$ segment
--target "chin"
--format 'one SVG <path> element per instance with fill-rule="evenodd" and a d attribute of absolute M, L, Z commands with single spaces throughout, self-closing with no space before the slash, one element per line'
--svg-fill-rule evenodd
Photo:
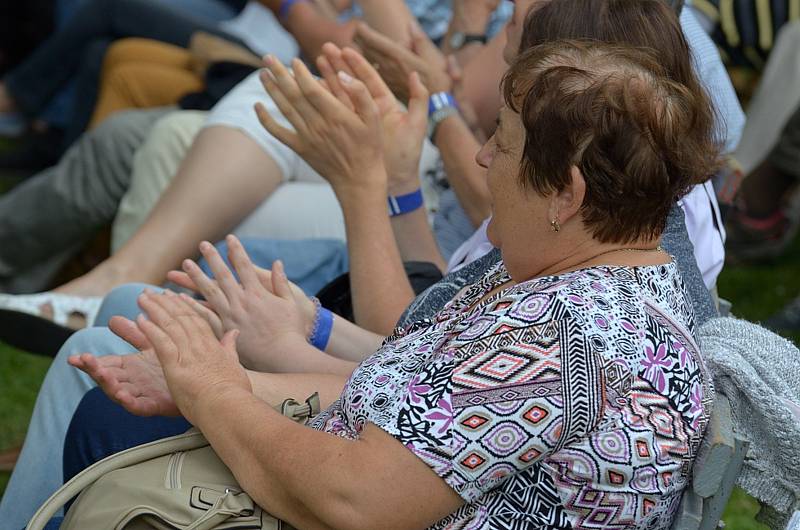
<path fill-rule="evenodd" d="M 500 238 L 498 237 L 494 228 L 494 220 L 491 220 L 487 226 L 486 232 L 487 238 L 492 245 L 496 248 L 500 248 Z"/>

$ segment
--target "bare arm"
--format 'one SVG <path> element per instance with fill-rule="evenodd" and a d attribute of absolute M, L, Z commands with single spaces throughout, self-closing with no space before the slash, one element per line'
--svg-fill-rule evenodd
<path fill-rule="evenodd" d="M 371 424 L 367 424 L 354 441 L 307 428 L 284 418 L 254 393 L 250 377 L 240 366 L 235 346 L 236 332 L 229 332 L 218 342 L 207 323 L 178 297 L 161 295 L 144 296 L 142 306 L 149 318 L 137 322 L 154 349 L 162 367 L 165 380 L 175 404 L 183 415 L 203 432 L 219 456 L 232 471 L 241 485 L 258 504 L 275 516 L 301 528 L 425 528 L 460 507 L 464 502 L 445 482 L 401 443 Z M 288 300 L 291 295 L 287 282 L 280 281 L 277 295 Z M 325 383 L 326 401 L 335 393 L 335 382 Z M 293 385 L 292 393 L 301 390 Z"/>
<path fill-rule="evenodd" d="M 383 528 L 414 529 L 427 527 L 459 508 L 464 503 L 447 484 L 399 442 L 375 426 L 368 423 L 357 440 L 348 440 L 304 427 L 281 416 L 258 398 L 241 389 L 232 389 L 202 403 L 192 421 L 204 434 L 220 457 L 230 468 L 243 488 L 267 511 L 299 528 L 344 528 L 353 530 Z"/>
<path fill-rule="evenodd" d="M 273 407 L 277 407 L 285 400 L 290 398 L 300 401 L 315 393 L 319 394 L 321 407 L 326 408 L 339 397 L 346 381 L 346 377 L 327 374 L 304 373 L 300 374 L 291 373 L 283 374 L 277 374 L 249 371 L 247 375 L 250 381 L 254 395 L 267 404 Z"/>

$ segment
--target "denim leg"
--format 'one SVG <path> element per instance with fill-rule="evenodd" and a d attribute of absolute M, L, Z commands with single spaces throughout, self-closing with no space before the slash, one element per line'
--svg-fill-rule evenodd
<path fill-rule="evenodd" d="M 85 393 L 95 386 L 94 382 L 84 373 L 68 365 L 66 360 L 69 355 L 87 352 L 99 355 L 132 353 L 136 349 L 104 328 L 87 328 L 76 333 L 65 343 L 54 360 L 45 378 L 36 401 L 31 421 L 21 453 L 0 504 L 0 519 L 4 528 L 23 528 L 38 507 L 62 484 L 63 441 L 73 414 Z"/>
<path fill-rule="evenodd" d="M 140 283 L 130 283 L 115 288 L 104 297 L 102 304 L 94 321 L 93 326 L 98 327 L 107 327 L 112 316 L 122 316 L 134 321 L 141 311 L 137 303 L 138 296 L 146 289 L 150 289 L 157 292 L 163 290 L 159 287 Z"/>
<path fill-rule="evenodd" d="M 299 286 L 308 295 L 313 295 L 335 278 L 348 271 L 348 257 L 346 245 L 343 241 L 330 239 L 283 240 L 251 238 L 243 238 L 242 243 L 251 259 L 259 267 L 270 269 L 274 261 L 280 259 L 284 264 L 288 279 Z M 216 246 L 226 263 L 230 266 L 227 257 L 227 244 L 223 241 Z M 211 277 L 211 272 L 206 262 L 202 259 L 198 265 Z"/>
<path fill-rule="evenodd" d="M 94 388 L 84 395 L 73 416 L 67 432 L 64 444 L 63 461 L 64 482 L 68 481 L 84 469 L 108 456 L 139 445 L 186 432 L 192 425 L 182 417 L 141 417 L 133 415 L 107 397 L 100 388 Z M 98 422 L 96 418 L 102 418 L 103 422 Z"/>
<path fill-rule="evenodd" d="M 216 24 L 150 0 L 85 0 L 64 27 L 44 42 L 22 64 L 7 75 L 4 81 L 8 90 L 21 110 L 28 115 L 36 115 L 78 69 L 87 44 L 97 39 L 114 39 L 133 36 L 153 39 L 186 47 L 193 32 L 200 30 L 221 36 L 237 43 L 241 41 L 220 31 Z"/>

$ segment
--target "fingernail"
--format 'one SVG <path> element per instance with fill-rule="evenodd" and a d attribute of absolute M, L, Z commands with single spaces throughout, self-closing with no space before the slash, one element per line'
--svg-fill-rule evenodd
<path fill-rule="evenodd" d="M 275 57 L 271 54 L 267 54 L 263 59 L 265 64 L 269 66 L 271 66 L 275 61 Z"/>
<path fill-rule="evenodd" d="M 353 82 L 353 78 L 350 75 L 343 71 L 339 71 L 338 73 L 338 77 L 341 82 L 345 84 L 350 84 Z"/>

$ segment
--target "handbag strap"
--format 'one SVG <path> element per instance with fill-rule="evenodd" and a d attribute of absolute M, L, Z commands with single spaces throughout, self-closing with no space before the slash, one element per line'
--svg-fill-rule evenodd
<path fill-rule="evenodd" d="M 206 439 L 201 432 L 193 428 L 183 434 L 159 440 L 125 450 L 107 457 L 95 463 L 76 475 L 48 498 L 33 516 L 26 527 L 26 530 L 42 530 L 59 509 L 70 500 L 107 473 L 176 452 L 193 450 L 209 445 Z M 286 399 L 277 409 L 280 413 L 296 422 L 303 423 L 320 412 L 320 402 L 318 393 L 314 393 L 301 404 L 293 399 Z"/>
<path fill-rule="evenodd" d="M 26 530 L 42 530 L 59 509 L 67 502 L 101 477 L 110 472 L 179 451 L 186 451 L 206 446 L 208 442 L 199 431 L 193 429 L 185 433 L 128 449 L 119 453 L 109 456 L 90 466 L 75 476 L 55 492 L 37 511 L 27 525 Z"/>

